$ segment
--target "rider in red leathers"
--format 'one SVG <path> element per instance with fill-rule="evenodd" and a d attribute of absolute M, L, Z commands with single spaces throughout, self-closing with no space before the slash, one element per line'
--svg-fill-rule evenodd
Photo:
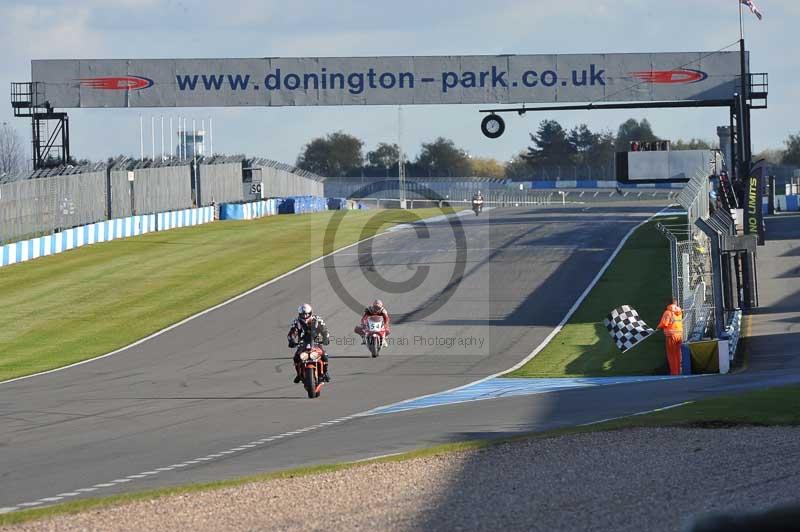
<path fill-rule="evenodd" d="M 362 345 L 366 343 L 365 337 L 364 324 L 369 316 L 382 316 L 386 333 L 383 339 L 383 343 L 382 347 L 387 347 L 388 344 L 386 338 L 390 333 L 390 316 L 382 301 L 377 298 L 373 303 L 373 304 L 365 309 L 361 319 L 361 323 L 356 327 L 355 332 L 362 337 Z"/>
<path fill-rule="evenodd" d="M 294 383 L 299 383 L 303 380 L 299 370 L 300 359 L 299 355 L 306 347 L 306 341 L 310 340 L 312 344 L 329 345 L 330 341 L 329 333 L 326 325 L 321 317 L 314 314 L 312 307 L 308 304 L 303 304 L 298 309 L 298 317 L 292 322 L 289 332 L 287 336 L 289 348 L 297 348 L 294 357 L 295 368 L 297 374 L 294 379 Z M 324 366 L 323 374 L 321 380 L 325 382 L 330 382 L 330 378 L 328 372 L 328 358 L 327 354 L 323 349 L 322 359 Z"/>

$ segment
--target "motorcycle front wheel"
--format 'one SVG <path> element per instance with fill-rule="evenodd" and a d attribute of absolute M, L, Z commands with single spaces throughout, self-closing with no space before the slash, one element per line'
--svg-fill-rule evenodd
<path fill-rule="evenodd" d="M 377 358 L 379 356 L 381 347 L 381 342 L 373 337 L 370 337 L 368 344 L 369 349 L 371 354 L 373 358 Z"/>
<path fill-rule="evenodd" d="M 304 385 L 307 391 L 309 398 L 313 398 L 317 397 L 316 390 L 316 384 L 317 386 L 315 375 L 313 368 L 306 368 L 304 378 Z"/>

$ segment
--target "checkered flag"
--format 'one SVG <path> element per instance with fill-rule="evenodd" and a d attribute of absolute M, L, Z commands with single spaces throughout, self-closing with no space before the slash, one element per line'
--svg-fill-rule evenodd
<path fill-rule="evenodd" d="M 627 305 L 623 305 L 610 313 L 604 321 L 604 323 L 617 347 L 624 353 L 636 346 L 643 340 L 653 334 L 654 330 L 649 327 L 639 316 L 638 312 Z"/>

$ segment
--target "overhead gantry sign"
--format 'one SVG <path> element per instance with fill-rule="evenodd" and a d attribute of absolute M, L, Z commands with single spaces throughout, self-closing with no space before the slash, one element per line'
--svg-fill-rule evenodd
<path fill-rule="evenodd" d="M 711 53 L 689 53 L 403 57 L 208 59 L 37 60 L 32 62 L 32 81 L 40 87 L 35 94 L 54 108 L 192 107 L 370 105 L 562 103 L 567 102 L 642 102 L 729 99 L 734 92 L 739 75 L 739 55 L 733 52 Z"/>
<path fill-rule="evenodd" d="M 480 104 L 543 104 L 554 110 L 566 104 L 584 103 L 586 108 L 620 105 L 633 107 L 731 105 L 741 79 L 740 53 L 732 52 L 465 56 L 409 56 L 330 58 L 150 59 L 106 59 L 32 60 L 31 82 L 12 84 L 12 104 L 16 115 L 33 118 L 34 165 L 45 162 L 51 148 L 61 148 L 61 160 L 69 159 L 67 114 L 53 111 L 59 108 L 148 108 L 207 107 Z M 524 107 L 520 109 L 489 109 L 481 126 L 485 136 L 499 138 L 506 127 L 498 112 L 537 110 Z M 47 138 L 40 131 L 62 131 L 61 145 Z M 54 120 L 59 122 L 55 128 L 42 123 Z"/>

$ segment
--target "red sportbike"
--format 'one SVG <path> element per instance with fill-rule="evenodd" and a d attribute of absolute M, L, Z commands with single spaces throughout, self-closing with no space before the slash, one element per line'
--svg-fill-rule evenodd
<path fill-rule="evenodd" d="M 383 316 L 368 316 L 361 324 L 361 331 L 367 343 L 370 352 L 373 358 L 378 357 L 383 346 L 387 331 L 384 321 Z"/>
<path fill-rule="evenodd" d="M 324 365 L 323 360 L 324 350 L 320 345 L 306 344 L 299 354 L 299 362 L 296 369 L 301 377 L 309 398 L 319 398 L 324 383 L 321 378 L 324 373 Z"/>

